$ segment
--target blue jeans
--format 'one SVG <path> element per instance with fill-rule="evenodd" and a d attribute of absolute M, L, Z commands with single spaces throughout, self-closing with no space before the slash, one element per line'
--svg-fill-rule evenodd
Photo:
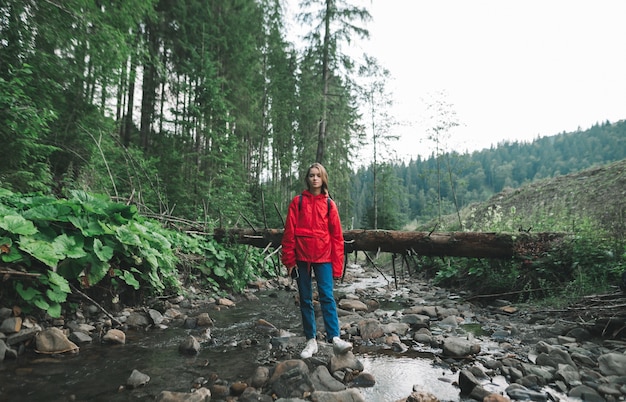
<path fill-rule="evenodd" d="M 333 284 L 332 267 L 331 263 L 310 263 L 312 273 L 307 269 L 307 263 L 298 261 L 297 264 L 298 274 L 297 281 L 300 300 L 300 307 L 302 319 L 303 329 L 307 340 L 316 338 L 316 323 L 313 302 L 312 272 L 314 272 L 317 282 L 317 287 L 322 314 L 328 342 L 332 342 L 333 337 L 339 336 L 339 325 L 336 305 L 333 293 Z"/>

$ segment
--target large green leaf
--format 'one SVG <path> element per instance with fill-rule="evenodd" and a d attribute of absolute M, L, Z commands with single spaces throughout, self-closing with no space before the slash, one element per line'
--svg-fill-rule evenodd
<path fill-rule="evenodd" d="M 24 288 L 23 284 L 21 282 L 17 282 L 15 286 L 15 288 L 17 292 L 23 300 L 28 301 L 30 301 L 34 299 L 36 295 L 41 295 L 41 292 L 31 287 Z"/>
<path fill-rule="evenodd" d="M 114 251 L 112 247 L 107 246 L 103 245 L 102 241 L 95 237 L 93 247 L 94 252 L 100 261 L 104 262 L 108 262 L 113 257 Z"/>
<path fill-rule="evenodd" d="M 87 277 L 90 285 L 92 286 L 100 282 L 107 274 L 111 265 L 107 262 L 103 262 L 95 258 L 91 259 L 91 260 L 90 268 L 87 273 Z"/>
<path fill-rule="evenodd" d="M 20 215 L 14 214 L 12 215 L 5 215 L 0 217 L 0 227 L 10 233 L 21 235 L 31 235 L 36 234 L 38 230 L 31 221 L 27 220 Z"/>
<path fill-rule="evenodd" d="M 81 258 L 87 255 L 87 254 L 83 248 L 83 239 L 80 235 L 70 236 L 64 233 L 55 238 L 53 245 L 55 249 L 58 253 L 62 254 L 69 258 L 75 258 L 73 259 Z"/>
<path fill-rule="evenodd" d="M 48 281 L 52 284 L 62 292 L 66 293 L 71 293 L 71 289 L 69 285 L 69 283 L 65 278 L 58 274 L 52 271 L 48 271 Z"/>
<path fill-rule="evenodd" d="M 47 240 L 41 240 L 30 237 L 20 236 L 19 244 L 21 249 L 35 258 L 52 268 L 56 268 L 59 261 L 64 258 L 63 253 L 58 252 L 56 248 Z"/>
<path fill-rule="evenodd" d="M 136 232 L 132 231 L 129 226 L 119 226 L 116 231 L 116 238 L 122 243 L 128 245 L 134 246 L 138 246 L 142 245 L 142 241 Z"/>
<path fill-rule="evenodd" d="M 73 224 L 76 228 L 80 230 L 85 237 L 92 237 L 104 234 L 105 233 L 98 220 L 89 219 L 84 217 L 74 216 L 69 216 L 68 218 L 69 222 Z"/>

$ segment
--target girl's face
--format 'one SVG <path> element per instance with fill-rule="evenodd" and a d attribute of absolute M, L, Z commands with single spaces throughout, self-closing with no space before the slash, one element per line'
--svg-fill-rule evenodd
<path fill-rule="evenodd" d="M 321 192 L 323 182 L 322 179 L 320 170 L 316 167 L 312 167 L 309 171 L 308 177 L 309 191 L 314 194 L 320 194 Z"/>

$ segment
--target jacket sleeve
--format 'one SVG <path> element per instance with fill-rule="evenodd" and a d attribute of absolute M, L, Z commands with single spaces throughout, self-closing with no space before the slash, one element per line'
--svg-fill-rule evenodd
<path fill-rule="evenodd" d="M 333 274 L 333 278 L 341 278 L 343 274 L 344 264 L 344 238 L 340 219 L 337 208 L 334 202 L 332 200 L 330 204 L 329 229 L 331 245 L 331 259 Z"/>
<path fill-rule="evenodd" d="M 282 250 L 281 259 L 284 265 L 288 268 L 290 268 L 296 265 L 295 244 L 296 244 L 295 237 L 295 229 L 297 221 L 297 197 L 295 197 L 291 202 L 289 206 L 284 230 L 282 240 Z"/>

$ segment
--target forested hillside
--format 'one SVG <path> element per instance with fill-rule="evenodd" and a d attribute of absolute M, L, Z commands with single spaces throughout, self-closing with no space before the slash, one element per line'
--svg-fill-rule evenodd
<path fill-rule="evenodd" d="M 412 160 L 407 163 L 385 165 L 383 170 L 385 177 L 381 185 L 377 228 L 399 229 L 412 220 L 425 222 L 443 215 L 451 214 L 472 203 L 484 201 L 505 189 L 512 189 L 537 180 L 559 176 L 606 164 L 626 158 L 626 121 L 615 123 L 607 122 L 595 125 L 587 130 L 539 138 L 529 143 L 503 143 L 491 148 L 464 154 L 452 153 L 422 159 Z M 371 217 L 372 199 L 371 181 L 372 177 L 371 167 L 364 167 L 357 172 L 353 181 L 355 227 L 373 228 Z"/>

